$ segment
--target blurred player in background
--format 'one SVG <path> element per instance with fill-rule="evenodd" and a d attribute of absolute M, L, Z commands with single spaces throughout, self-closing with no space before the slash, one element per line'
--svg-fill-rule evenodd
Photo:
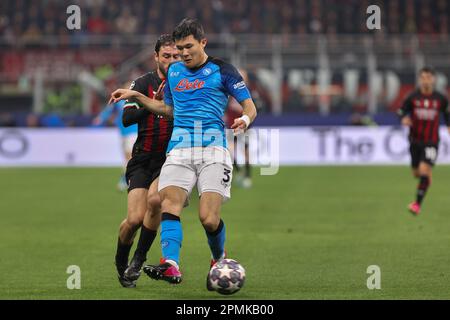
<path fill-rule="evenodd" d="M 153 279 L 160 279 L 173 283 L 180 283 L 182 278 L 179 266 L 180 251 L 183 237 L 180 216 L 183 208 L 194 186 L 197 185 L 199 196 L 199 218 L 204 228 L 212 256 L 210 267 L 225 256 L 225 225 L 220 216 L 222 202 L 230 198 L 232 174 L 232 161 L 226 146 L 225 126 L 223 120 L 223 116 L 230 94 L 243 106 L 242 116 L 236 119 L 231 127 L 237 132 L 244 131 L 256 117 L 256 108 L 245 83 L 235 67 L 221 60 L 208 56 L 204 50 L 207 43 L 203 28 L 197 20 L 185 19 L 174 29 L 173 38 L 183 61 L 174 63 L 169 67 L 164 94 L 164 102 L 158 101 L 133 90 L 119 89 L 112 93 L 111 100 L 115 101 L 132 98 L 136 99 L 153 112 L 174 118 L 174 129 L 167 150 L 167 159 L 162 169 L 158 188 L 161 199 L 161 247 L 163 256 L 158 266 L 145 266 L 144 271 Z"/>
<path fill-rule="evenodd" d="M 245 188 L 249 188 L 252 186 L 251 173 L 251 169 L 249 161 L 249 143 L 247 137 L 243 136 L 245 140 L 244 143 L 245 146 L 244 153 L 245 160 L 244 171 L 242 174 L 241 167 L 237 160 L 237 150 L 238 152 L 237 143 L 238 137 L 233 135 L 228 135 L 228 143 L 235 171 L 239 175 L 235 176 L 235 180 L 238 186 Z M 229 128 L 233 125 L 235 119 L 242 115 L 242 106 L 238 103 L 234 97 L 230 96 L 225 114 L 225 119 L 226 127 Z M 242 69 L 237 70 L 241 75 L 245 83 L 248 85 L 248 76 L 246 71 Z"/>
<path fill-rule="evenodd" d="M 119 101 L 119 102 L 108 104 L 93 121 L 94 126 L 100 126 L 113 122 L 118 129 L 121 137 L 121 144 L 124 160 L 123 172 L 117 184 L 118 191 L 124 191 L 128 188 L 127 182 L 125 176 L 125 172 L 128 161 L 131 159 L 133 145 L 136 140 L 138 128 L 137 124 L 132 125 L 125 127 L 122 122 L 123 109 L 126 101 Z M 130 83 L 127 83 L 123 86 L 126 88 L 130 87 Z"/>
<path fill-rule="evenodd" d="M 420 213 L 422 202 L 431 183 L 432 173 L 432 168 L 437 160 L 439 141 L 439 135 L 440 113 L 442 113 L 450 134 L 450 123 L 448 99 L 434 89 L 435 79 L 435 74 L 433 69 L 428 67 L 423 67 L 419 74 L 419 88 L 414 91 L 407 97 L 399 111 L 402 125 L 406 126 L 410 128 L 409 139 L 410 145 L 411 163 L 413 176 L 419 179 L 419 183 L 417 187 L 416 200 L 408 206 L 409 211 L 416 216 Z"/>
<path fill-rule="evenodd" d="M 128 201 L 127 218 L 123 220 L 120 226 L 115 262 L 120 283 L 125 287 L 135 287 L 135 282 L 139 276 L 142 265 L 146 259 L 146 255 L 156 235 L 160 222 L 160 200 L 157 190 L 159 173 L 165 160 L 166 148 L 172 132 L 173 121 L 162 117 L 151 112 L 135 101 L 127 100 L 124 105 L 123 118 L 123 123 L 125 127 L 137 124 L 138 128 L 138 136 L 132 150 L 132 157 L 126 168 L 126 178 L 128 185 Z M 162 99 L 156 96 L 161 94 L 163 80 L 166 78 L 167 71 L 169 64 L 179 59 L 179 54 L 170 35 L 161 35 L 156 42 L 154 57 L 157 68 L 133 81 L 130 88 L 148 97 Z M 142 226 L 137 249 L 129 266 L 128 264 L 129 254 L 136 232 Z M 144 217 L 147 218 L 143 225 Z"/>

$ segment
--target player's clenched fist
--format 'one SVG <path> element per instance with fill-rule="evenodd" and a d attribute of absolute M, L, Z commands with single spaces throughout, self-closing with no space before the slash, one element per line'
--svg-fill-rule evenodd
<path fill-rule="evenodd" d="M 115 103 L 121 100 L 125 100 L 133 98 L 137 96 L 138 94 L 138 92 L 133 90 L 127 89 L 117 89 L 112 93 L 108 103 L 111 104 L 111 103 Z"/>
<path fill-rule="evenodd" d="M 250 123 L 250 119 L 247 115 L 243 115 L 243 116 L 234 120 L 234 122 L 230 128 L 234 130 L 234 134 L 237 135 L 245 131 L 248 127 Z"/>

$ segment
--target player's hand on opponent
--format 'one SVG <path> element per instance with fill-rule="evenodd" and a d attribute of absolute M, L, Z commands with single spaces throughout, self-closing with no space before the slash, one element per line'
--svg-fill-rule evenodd
<path fill-rule="evenodd" d="M 411 127 L 412 125 L 412 121 L 410 117 L 408 116 L 406 116 L 402 118 L 401 121 L 402 125 L 404 126 Z"/>
<path fill-rule="evenodd" d="M 112 93 L 110 98 L 108 104 L 115 103 L 121 100 L 124 100 L 131 99 L 137 96 L 137 92 L 133 90 L 127 89 L 117 89 Z"/>
<path fill-rule="evenodd" d="M 164 89 L 166 82 L 167 81 L 163 80 L 154 96 L 154 99 L 157 100 L 163 100 L 163 95 Z"/>

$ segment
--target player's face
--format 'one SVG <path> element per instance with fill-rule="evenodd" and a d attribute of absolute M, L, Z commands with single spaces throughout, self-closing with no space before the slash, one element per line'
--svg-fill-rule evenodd
<path fill-rule="evenodd" d="M 196 40 L 193 35 L 189 35 L 189 36 L 177 41 L 175 43 L 179 53 L 186 66 L 189 68 L 194 68 L 198 66 L 202 63 L 205 54 L 204 49 L 208 40 L 204 39 L 200 41 Z"/>
<path fill-rule="evenodd" d="M 181 59 L 177 49 L 174 45 L 169 45 L 165 46 L 161 46 L 159 53 L 155 53 L 155 59 L 158 68 L 163 75 L 166 76 L 168 67 L 171 62 L 177 61 Z"/>
<path fill-rule="evenodd" d="M 435 78 L 433 74 L 429 72 L 422 72 L 419 77 L 419 85 L 421 89 L 426 91 L 430 91 L 433 89 L 435 81 Z"/>

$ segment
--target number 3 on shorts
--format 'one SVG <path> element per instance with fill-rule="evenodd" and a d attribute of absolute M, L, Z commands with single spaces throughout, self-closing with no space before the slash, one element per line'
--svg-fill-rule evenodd
<path fill-rule="evenodd" d="M 437 155 L 437 151 L 435 147 L 426 147 L 425 150 L 425 158 L 429 160 L 434 162 L 436 159 Z"/>
<path fill-rule="evenodd" d="M 231 170 L 230 170 L 226 168 L 224 168 L 224 173 L 225 177 L 223 178 L 223 182 L 226 183 L 228 183 L 230 180 L 230 176 Z"/>

